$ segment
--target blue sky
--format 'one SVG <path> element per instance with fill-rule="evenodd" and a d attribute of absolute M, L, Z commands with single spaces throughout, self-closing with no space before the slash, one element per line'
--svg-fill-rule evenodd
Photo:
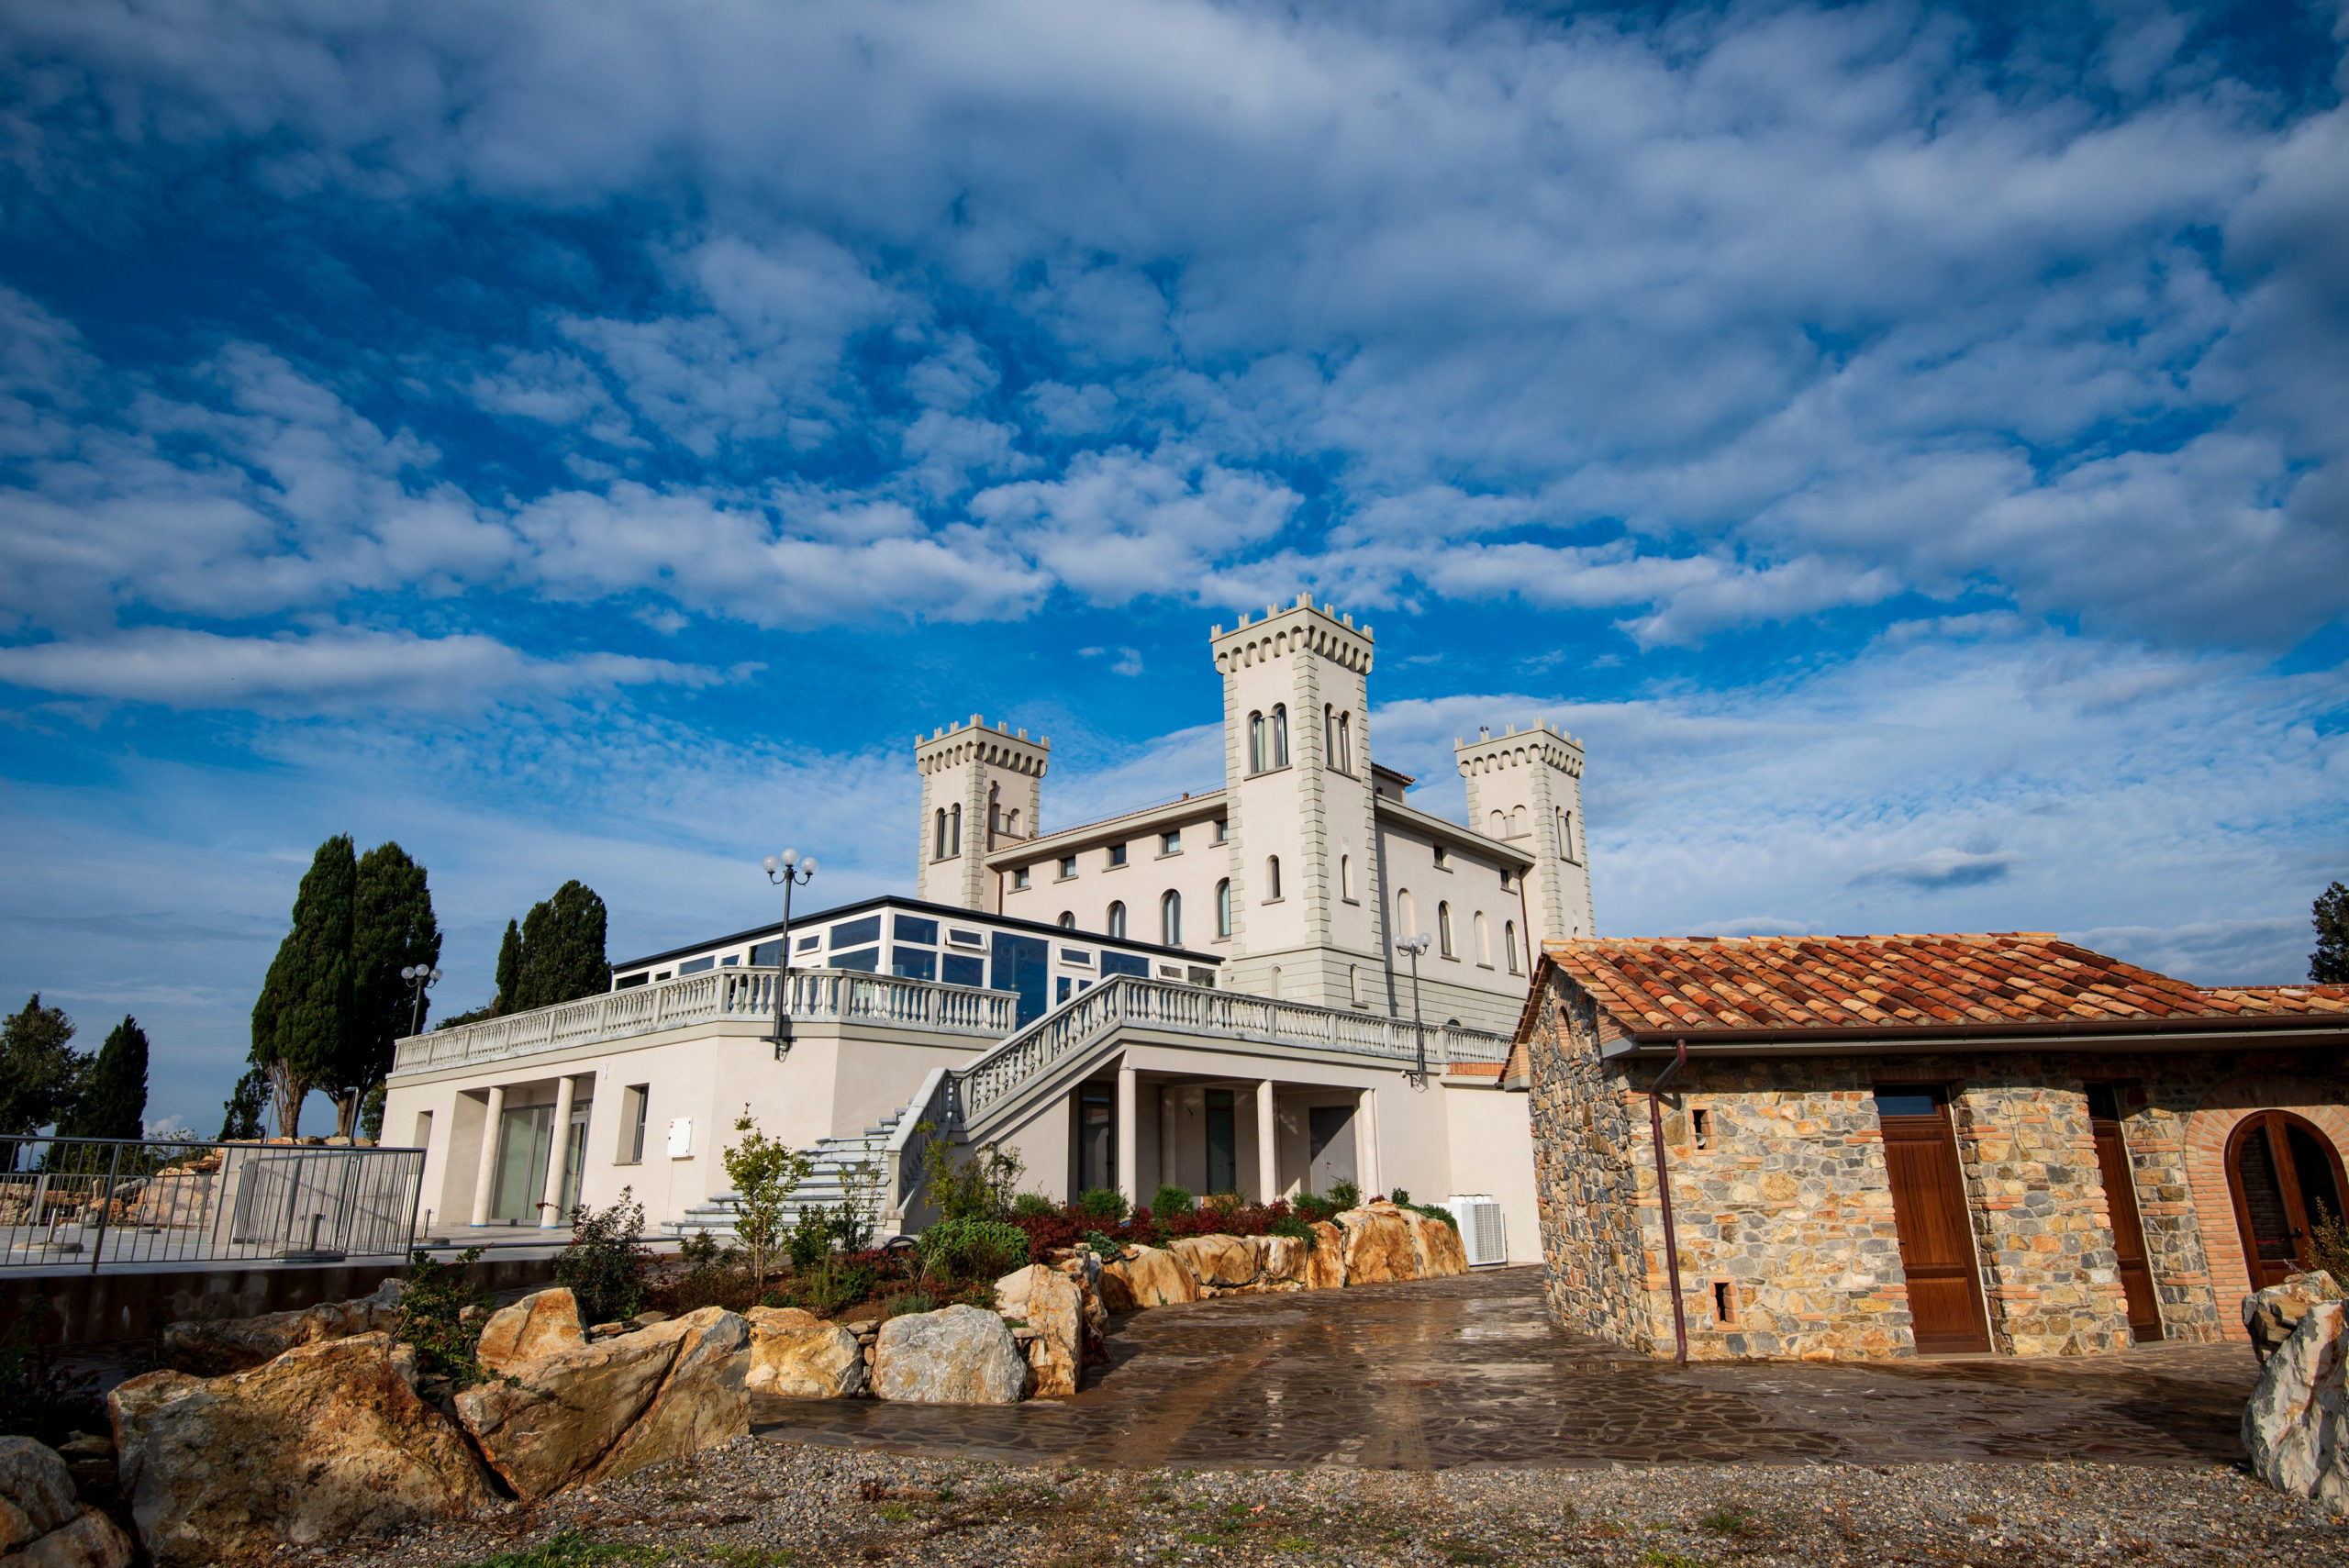
<path fill-rule="evenodd" d="M 2051 929 L 2193 978 L 2284 981 L 2304 973 L 2309 899 L 2348 867 L 2349 150 L 2338 5 L 1507 6 L 1464 4 L 702 4 L 0 0 L 0 710 L 6 721 L 0 987 L 65 1004 L 94 1039 L 127 1009 L 156 1038 L 152 1114 L 211 1131 L 299 873 L 322 837 L 396 838 L 429 866 L 448 940 L 444 1008 L 482 998 L 504 921 L 575 874 L 610 901 L 616 957 L 773 917 L 757 857 L 787 842 L 821 855 L 824 902 L 907 886 L 913 855 L 911 735 L 978 710 L 1054 738 L 1047 826 L 1219 782 L 1207 627 L 1307 588 L 1377 628 L 1373 746 L 1457 812 L 1451 738 L 1544 717 L 1584 737 L 1598 921 L 1609 934 Z"/>

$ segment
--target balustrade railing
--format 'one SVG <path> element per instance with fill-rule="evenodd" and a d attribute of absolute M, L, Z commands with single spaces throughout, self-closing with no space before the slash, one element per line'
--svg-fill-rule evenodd
<path fill-rule="evenodd" d="M 495 1061 L 720 1020 L 771 1021 L 775 1014 L 776 969 L 731 966 L 404 1039 L 397 1043 L 394 1073 L 406 1073 Z M 851 971 L 792 970 L 785 994 L 785 1014 L 794 1021 L 869 1022 L 1000 1040 L 1017 1026 L 1016 995 Z"/>

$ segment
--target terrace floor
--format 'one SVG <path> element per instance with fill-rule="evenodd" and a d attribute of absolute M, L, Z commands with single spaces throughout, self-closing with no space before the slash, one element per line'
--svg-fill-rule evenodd
<path fill-rule="evenodd" d="M 2144 1346 L 2118 1355 L 2055 1360 L 1978 1357 L 1842 1364 L 1699 1363 L 1685 1371 L 1553 1329 L 1543 1315 L 1538 1269 L 1528 1266 L 1450 1280 L 1219 1299 L 1113 1318 L 1111 1357 L 1075 1397 L 992 1408 L 757 1399 L 753 1430 L 767 1440 L 1061 1465 L 1284 1468 L 1334 1464 L 1415 1471 L 1485 1466 L 1603 1468 L 1611 1464 L 2094 1461 L 2154 1466 L 2238 1462 L 2240 1411 L 2257 1373 L 2249 1343 Z"/>

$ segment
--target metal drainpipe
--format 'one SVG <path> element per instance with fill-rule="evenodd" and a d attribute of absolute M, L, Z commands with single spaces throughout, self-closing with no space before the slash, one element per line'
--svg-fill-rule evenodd
<path fill-rule="evenodd" d="M 1686 1064 L 1687 1053 L 1685 1038 L 1676 1041 L 1675 1060 L 1658 1075 L 1648 1090 L 1651 1124 L 1659 1195 L 1661 1200 L 1668 1282 L 1672 1301 L 1677 1366 L 1685 1369 L 1687 1363 L 1687 1340 L 1672 1201 L 1670 1195 L 1660 1107 L 1660 1090 Z"/>

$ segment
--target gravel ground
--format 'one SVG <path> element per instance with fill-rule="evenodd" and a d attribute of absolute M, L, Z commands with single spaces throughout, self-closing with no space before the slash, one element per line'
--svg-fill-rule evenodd
<path fill-rule="evenodd" d="M 2003 1568 L 2076 1563 L 2216 1564 L 2349 1562 L 2349 1524 L 2270 1491 L 2237 1469 L 2122 1467 L 2099 1464 L 1654 1468 L 1611 1471 L 1101 1471 L 930 1460 L 747 1440 L 672 1466 L 488 1521 L 285 1555 L 355 1568 L 443 1568 L 509 1558 L 500 1568 L 562 1568 L 592 1563 L 776 1568 L 896 1561 L 933 1568 L 999 1565 L 1225 1562 L 1531 1564 L 1553 1562 L 1673 1568 L 1736 1564 L 1909 1562 Z"/>

